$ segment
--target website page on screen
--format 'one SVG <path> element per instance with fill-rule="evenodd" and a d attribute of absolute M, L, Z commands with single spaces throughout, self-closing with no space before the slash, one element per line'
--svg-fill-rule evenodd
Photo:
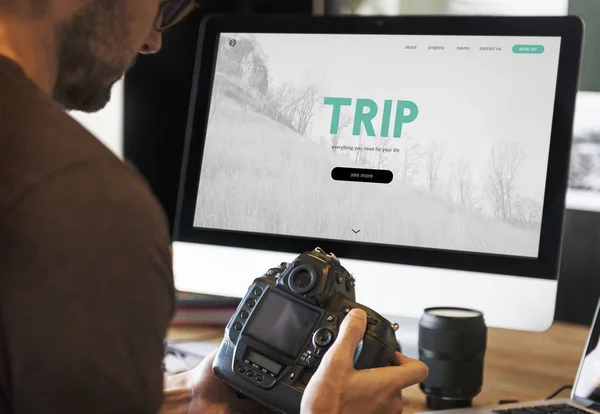
<path fill-rule="evenodd" d="M 560 46 L 560 37 L 401 36 L 395 35 L 250 34 L 227 33 L 220 36 L 194 220 L 194 227 L 249 232 L 528 257 L 537 257 L 549 151 Z"/>

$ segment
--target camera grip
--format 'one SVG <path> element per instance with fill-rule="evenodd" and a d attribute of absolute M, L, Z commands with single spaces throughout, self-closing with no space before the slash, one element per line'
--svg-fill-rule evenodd
<path fill-rule="evenodd" d="M 354 368 L 358 370 L 372 368 L 389 366 L 393 363 L 396 351 L 400 351 L 400 347 L 390 323 L 384 318 L 366 306 L 346 301 L 346 309 L 357 308 L 363 309 L 367 315 L 367 328 L 363 339 L 358 345 L 354 355 Z"/>
<path fill-rule="evenodd" d="M 376 367 L 380 366 L 379 363 L 385 351 L 385 346 L 378 340 L 368 333 L 366 333 L 363 339 L 359 344 L 355 352 L 354 361 L 354 368 L 358 370 Z"/>

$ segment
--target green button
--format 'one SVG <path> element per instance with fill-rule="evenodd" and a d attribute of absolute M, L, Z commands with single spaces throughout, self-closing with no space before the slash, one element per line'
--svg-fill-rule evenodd
<path fill-rule="evenodd" d="M 525 54 L 540 54 L 544 52 L 544 46 L 540 45 L 514 45 L 512 49 L 514 53 Z"/>

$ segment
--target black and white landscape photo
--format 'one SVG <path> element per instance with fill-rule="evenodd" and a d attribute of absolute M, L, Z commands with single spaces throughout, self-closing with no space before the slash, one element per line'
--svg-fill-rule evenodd
<path fill-rule="evenodd" d="M 559 47 L 558 39 L 528 39 L 530 43 L 544 42 L 545 53 L 534 55 L 516 55 L 509 50 L 519 39 L 480 39 L 383 36 L 223 34 L 219 44 L 194 223 L 196 227 L 508 255 L 536 257 L 538 252 Z M 386 170 L 393 172 L 393 180 L 387 184 L 332 180 L 331 172 L 334 167 Z M 588 174 L 583 181 L 586 185 L 600 185 Z M 480 44 L 493 46 L 480 52 Z"/>

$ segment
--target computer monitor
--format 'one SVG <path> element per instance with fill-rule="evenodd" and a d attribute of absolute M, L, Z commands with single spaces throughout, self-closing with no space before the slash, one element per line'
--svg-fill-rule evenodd
<path fill-rule="evenodd" d="M 214 16 L 204 21 L 197 55 L 174 240 L 174 265 L 177 289 L 230 296 L 243 296 L 251 281 L 269 268 L 317 246 L 337 255 L 356 279 L 357 300 L 389 317 L 417 320 L 427 306 L 459 306 L 482 310 L 488 326 L 537 331 L 546 329 L 553 323 L 574 109 L 583 29 L 580 19 L 569 17 L 379 17 Z"/>

